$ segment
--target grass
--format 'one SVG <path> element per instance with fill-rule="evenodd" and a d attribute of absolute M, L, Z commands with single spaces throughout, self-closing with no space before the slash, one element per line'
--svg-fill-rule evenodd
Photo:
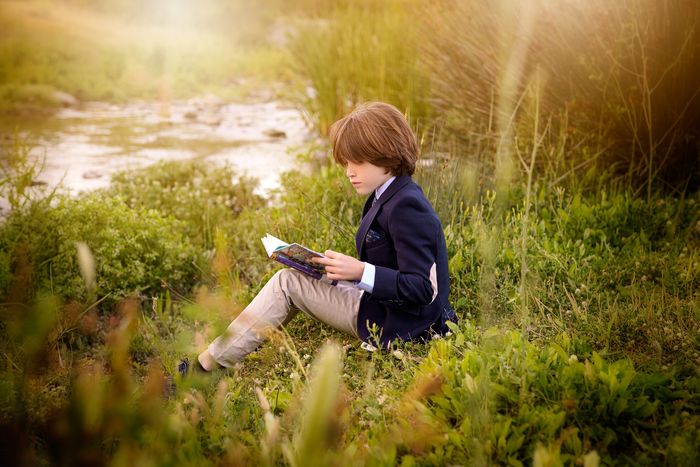
<path fill-rule="evenodd" d="M 264 36 L 244 36 L 245 27 L 231 28 L 225 19 L 264 31 L 269 26 L 264 16 L 270 9 L 242 12 L 239 5 L 230 5 L 230 11 L 215 2 L 206 2 L 197 11 L 199 16 L 190 19 L 210 24 L 208 28 L 199 28 L 196 23 L 183 27 L 175 23 L 161 22 L 159 27 L 147 22 L 148 17 L 158 17 L 158 11 L 142 11 L 133 3 L 134 11 L 122 11 L 106 2 L 102 9 L 79 2 L 5 1 L 0 4 L 0 91 L 3 113 L 30 116 L 63 105 L 56 96 L 56 91 L 67 92 L 81 101 L 96 100 L 123 102 L 128 99 L 180 99 L 207 92 L 214 92 L 224 98 L 242 100 L 265 84 L 285 79 L 286 57 L 278 48 L 267 42 Z"/>
<path fill-rule="evenodd" d="M 649 198 L 660 185 L 666 191 L 681 194 L 684 186 L 696 187 L 697 149 L 681 135 L 694 135 L 700 100 L 700 88 L 695 79 L 700 10 L 694 6 L 664 1 L 626 0 L 613 3 L 603 1 L 542 3 L 536 2 L 435 2 L 420 9 L 417 28 L 423 31 L 420 59 L 433 73 L 431 98 L 443 132 L 464 149 L 465 154 L 488 166 L 493 160 L 480 158 L 481 154 L 490 154 L 499 146 L 500 136 L 513 124 L 520 142 L 531 141 L 536 95 L 553 133 L 547 151 L 541 154 L 536 169 L 541 176 L 576 178 L 589 171 L 599 174 L 609 171 Z M 487 151 L 473 151 L 475 143 L 489 147 Z M 527 92 L 537 82 L 538 93 Z"/>
<path fill-rule="evenodd" d="M 700 106 L 700 87 L 695 80 L 700 8 L 668 1 L 628 0 L 612 3 L 603 0 L 584 3 L 496 2 L 430 2 L 360 0 L 335 4 L 300 23 L 289 46 L 294 66 L 303 82 L 295 99 L 309 111 L 311 121 L 322 135 L 331 123 L 345 114 L 359 102 L 378 99 L 391 102 L 408 115 L 425 146 L 438 152 L 450 152 L 485 168 L 482 172 L 507 184 L 517 171 L 508 164 L 517 161 L 516 149 L 531 145 L 534 136 L 546 142 L 547 150 L 541 152 L 533 169 L 540 176 L 582 184 L 594 191 L 603 173 L 649 197 L 659 188 L 680 195 L 686 187 L 697 188 L 697 119 Z M 539 124 L 538 136 L 532 131 Z"/>
<path fill-rule="evenodd" d="M 326 135 L 330 124 L 345 115 L 360 102 L 370 100 L 379 100 L 391 102 L 404 112 L 408 113 L 414 121 L 423 121 L 428 117 L 429 107 L 426 103 L 430 81 L 424 69 L 420 67 L 416 53 L 420 38 L 413 31 L 411 19 L 405 7 L 408 1 L 365 1 L 341 3 L 321 18 L 312 18 L 299 24 L 289 46 L 294 65 L 307 87 L 292 96 L 309 111 L 311 120 L 321 134 Z"/>
<path fill-rule="evenodd" d="M 174 399 L 162 400 L 162 378 L 182 355 L 193 354 L 222 330 L 276 268 L 262 256 L 257 240 L 267 229 L 320 248 L 330 245 L 351 254 L 353 237 L 347 237 L 363 200 L 352 196 L 339 168 L 328 166 L 313 175 L 288 174 L 280 206 L 246 204 L 226 230 L 213 235 L 214 253 L 207 278 L 196 293 L 182 295 L 166 288 L 115 308 L 43 295 L 25 301 L 31 312 L 23 319 L 7 301 L 3 307 L 3 350 L 7 365 L 4 371 L 3 423 L 26 455 L 72 463 L 87 457 L 118 462 L 123 457 L 163 463 L 355 464 L 536 463 L 549 459 L 566 463 L 597 459 L 603 463 L 682 463 L 696 459 L 699 349 L 697 294 L 700 272 L 695 251 L 700 240 L 700 199 L 694 194 L 682 200 L 659 196 L 652 205 L 621 192 L 588 197 L 561 189 L 551 193 L 533 183 L 529 221 L 524 223 L 524 197 L 515 193 L 506 211 L 495 210 L 496 196 L 488 193 L 468 203 L 470 188 L 443 183 L 456 175 L 454 167 L 448 164 L 421 169 L 417 177 L 442 215 L 451 262 L 452 302 L 462 320 L 449 337 L 426 344 L 404 343 L 390 352 L 368 353 L 352 340 L 301 315 L 241 364 L 214 377 L 180 382 Z M 164 206 L 156 191 L 138 197 L 138 209 L 181 209 L 193 203 L 173 196 Z M 158 177 L 184 184 L 191 171 L 175 164 L 158 169 Z M 526 238 L 529 280 L 520 284 L 523 234 Z M 127 179 L 148 174 L 124 174 L 119 191 L 140 193 L 141 181 L 129 186 Z M 487 233 L 496 215 L 503 216 L 497 243 Z M 311 442 L 326 445 L 323 458 L 307 447 Z M 214 188 L 218 183 L 214 172 L 198 181 Z M 195 216 L 188 221 L 188 228 L 208 224 Z M 318 353 L 328 340 L 338 347 Z M 673 251 L 684 254 L 671 261 Z"/>

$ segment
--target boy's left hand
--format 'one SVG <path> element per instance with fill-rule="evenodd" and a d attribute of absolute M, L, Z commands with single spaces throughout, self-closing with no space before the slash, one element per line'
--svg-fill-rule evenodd
<path fill-rule="evenodd" d="M 325 266 L 327 278 L 333 280 L 361 280 L 364 271 L 365 263 L 353 257 L 327 249 L 324 253 L 325 257 L 321 258 L 313 258 L 312 261 Z"/>

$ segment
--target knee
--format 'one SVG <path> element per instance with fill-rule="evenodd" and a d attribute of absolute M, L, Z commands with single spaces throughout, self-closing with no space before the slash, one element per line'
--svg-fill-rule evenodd
<path fill-rule="evenodd" d="M 270 281 L 279 282 L 288 270 L 286 269 L 281 269 L 277 271 L 276 271 L 274 275 L 270 278 Z"/>
<path fill-rule="evenodd" d="M 303 289 L 304 291 L 306 281 L 311 281 L 315 280 L 301 272 L 294 269 L 285 268 L 275 273 L 271 281 L 274 280 L 274 286 L 277 291 L 282 293 L 286 297 L 288 301 L 294 300 Z"/>
<path fill-rule="evenodd" d="M 299 280 L 297 276 L 302 274 L 300 272 L 293 269 L 289 269 L 285 268 L 278 271 L 273 275 L 270 281 L 273 282 L 276 288 L 286 293 L 290 289 L 290 285 Z"/>

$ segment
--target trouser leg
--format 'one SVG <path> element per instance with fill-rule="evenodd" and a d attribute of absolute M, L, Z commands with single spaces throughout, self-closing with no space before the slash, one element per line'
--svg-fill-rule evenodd
<path fill-rule="evenodd" d="M 277 272 L 266 284 L 251 302 L 229 326 L 226 332 L 215 339 L 198 358 L 204 368 L 210 370 L 218 365 L 229 367 L 242 359 L 257 348 L 264 339 L 268 328 L 277 328 L 287 322 L 300 310 L 338 330 L 357 336 L 357 316 L 362 292 L 353 286 L 343 285 L 335 286 L 309 277 L 295 270 L 284 269 Z"/>

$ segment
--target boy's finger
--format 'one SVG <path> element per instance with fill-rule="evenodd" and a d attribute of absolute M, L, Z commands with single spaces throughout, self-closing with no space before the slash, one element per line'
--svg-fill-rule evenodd
<path fill-rule="evenodd" d="M 338 253 L 332 250 L 326 250 L 324 253 L 325 256 L 331 258 L 335 258 L 338 254 Z"/>
<path fill-rule="evenodd" d="M 313 257 L 311 260 L 315 263 L 326 265 L 330 264 L 334 261 L 332 259 L 324 257 Z"/>

